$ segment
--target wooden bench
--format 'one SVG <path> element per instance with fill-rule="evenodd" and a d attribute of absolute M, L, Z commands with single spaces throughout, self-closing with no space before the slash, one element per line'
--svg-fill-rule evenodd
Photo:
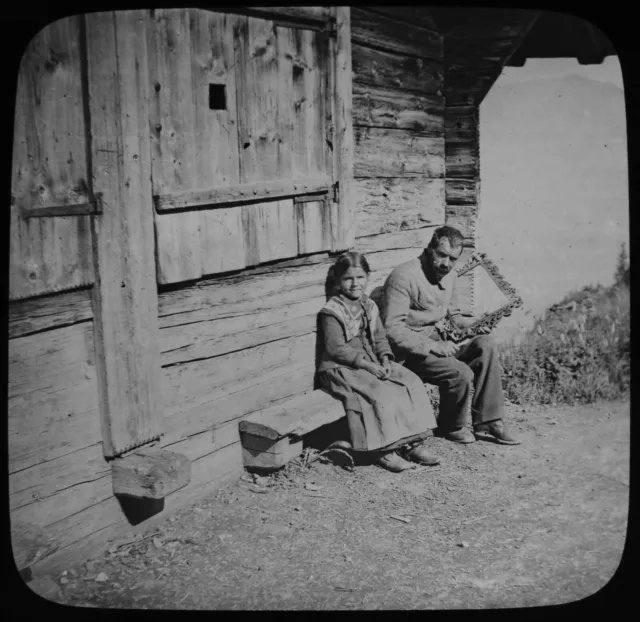
<path fill-rule="evenodd" d="M 244 466 L 270 470 L 279 469 L 302 452 L 302 436 L 322 426 L 337 421 L 346 415 L 342 402 L 322 390 L 315 390 L 308 393 L 295 396 L 275 406 L 267 408 L 239 423 L 239 428 L 243 453 Z"/>

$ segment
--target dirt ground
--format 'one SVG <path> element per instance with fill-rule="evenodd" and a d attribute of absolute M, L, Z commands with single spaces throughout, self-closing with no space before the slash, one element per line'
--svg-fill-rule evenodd
<path fill-rule="evenodd" d="M 309 467 L 294 463 L 281 472 L 262 478 L 247 474 L 236 484 L 175 515 L 157 528 L 89 563 L 50 579 L 55 600 L 72 605 L 104 608 L 250 610 L 456 609 L 524 607 L 575 602 L 600 590 L 616 572 L 625 544 L 629 496 L 630 412 L 628 401 L 580 407 L 525 408 L 510 405 L 511 428 L 524 442 L 519 446 L 504 446 L 482 441 L 464 447 L 435 437 L 428 442 L 442 460 L 441 465 L 393 475 L 373 465 L 358 465 L 350 472 L 338 455 L 334 462 L 317 461 Z"/>

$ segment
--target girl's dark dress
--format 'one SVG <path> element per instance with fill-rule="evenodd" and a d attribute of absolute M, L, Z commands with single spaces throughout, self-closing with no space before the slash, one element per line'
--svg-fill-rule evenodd
<path fill-rule="evenodd" d="M 381 380 L 366 370 L 357 368 L 362 359 L 381 364 L 383 355 L 388 354 L 393 361 L 393 356 L 375 303 L 364 295 L 354 313 L 339 296 L 333 296 L 320 312 L 320 317 L 324 340 L 324 348 L 318 368 L 318 379 L 322 387 L 344 403 L 354 449 L 364 451 L 393 450 L 409 442 L 416 441 L 431 435 L 431 431 L 437 425 L 430 399 L 420 378 L 409 370 L 395 362 L 391 363 L 391 375 L 387 380 Z"/>

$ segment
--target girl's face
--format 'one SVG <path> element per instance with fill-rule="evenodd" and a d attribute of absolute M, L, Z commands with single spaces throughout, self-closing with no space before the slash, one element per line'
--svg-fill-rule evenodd
<path fill-rule="evenodd" d="M 359 300 L 364 293 L 368 280 L 368 276 L 365 271 L 358 267 L 351 267 L 342 275 L 339 281 L 339 292 L 345 297 L 351 300 Z"/>

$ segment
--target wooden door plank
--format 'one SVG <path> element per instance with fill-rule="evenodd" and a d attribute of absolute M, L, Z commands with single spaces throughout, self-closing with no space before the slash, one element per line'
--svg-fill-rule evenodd
<path fill-rule="evenodd" d="M 162 429 L 162 406 L 160 396 L 160 367 L 158 363 L 157 290 L 155 278 L 150 149 L 149 138 L 148 77 L 145 31 L 147 26 L 146 13 L 141 11 L 87 14 L 86 19 L 93 173 L 95 181 L 94 191 L 103 193 L 104 213 L 93 220 L 95 246 L 96 280 L 94 299 L 96 358 L 104 451 L 106 456 L 114 456 L 159 437 Z"/>
<path fill-rule="evenodd" d="M 26 49 L 20 67 L 17 86 L 13 144 L 9 293 L 11 300 L 91 284 L 94 280 L 89 217 L 81 216 L 24 220 L 21 215 L 26 208 L 36 210 L 45 206 L 71 206 L 90 202 L 86 152 L 86 130 L 83 100 L 80 52 L 80 17 L 74 16 L 51 23 L 37 34 Z"/>
<path fill-rule="evenodd" d="M 298 254 L 308 254 L 322 251 L 331 248 L 331 214 L 327 204 L 323 201 L 310 201 L 296 204 L 296 216 L 298 239 Z"/>
<path fill-rule="evenodd" d="M 277 124 L 278 85 L 277 72 L 277 52 L 275 28 L 272 22 L 266 20 L 251 18 L 239 18 L 236 24 L 235 43 L 235 56 L 240 162 L 240 182 L 255 182 L 275 178 L 277 174 L 279 132 Z"/>
<path fill-rule="evenodd" d="M 335 66 L 331 68 L 335 76 L 335 90 L 333 94 L 335 101 L 335 141 L 334 146 L 335 180 L 339 185 L 339 192 L 333 236 L 332 251 L 342 251 L 353 247 L 355 236 L 355 222 L 352 195 L 354 168 L 354 143 L 352 113 L 352 63 L 351 40 L 351 16 L 349 7 L 334 7 L 337 33 L 334 56 Z"/>
<path fill-rule="evenodd" d="M 195 168 L 194 147 L 195 135 L 190 34 L 190 15 L 188 11 L 176 9 L 160 9 L 153 12 L 147 34 L 149 51 L 150 115 L 152 142 L 152 173 L 154 194 L 166 194 L 176 190 L 193 190 L 195 182 Z M 158 282 L 167 283 L 197 278 L 201 275 L 200 246 L 200 215 L 196 213 L 158 215 L 155 220 L 158 267 Z"/>

